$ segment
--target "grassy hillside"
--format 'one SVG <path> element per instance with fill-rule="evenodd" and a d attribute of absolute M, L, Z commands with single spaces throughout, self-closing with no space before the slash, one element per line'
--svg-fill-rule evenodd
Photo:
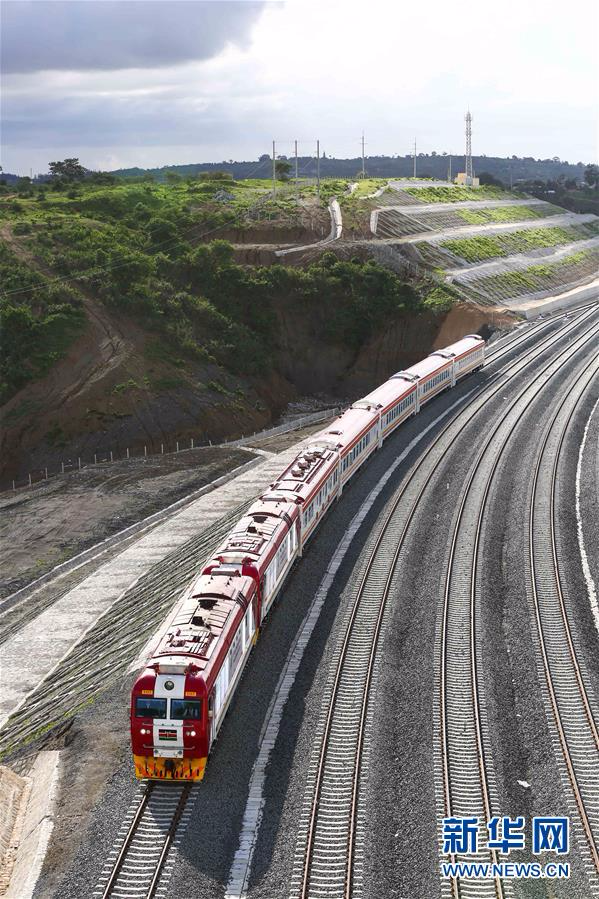
<path fill-rule="evenodd" d="M 220 234 L 244 234 L 245 247 L 255 233 L 279 242 L 293 230 L 320 240 L 323 220 L 328 228 L 327 193 L 317 199 L 313 185 L 304 186 L 299 206 L 289 191 L 273 201 L 264 182 L 193 181 L 162 184 L 146 182 L 86 183 L 61 190 L 43 187 L 0 196 L 0 324 L 4 334 L 0 362 L 0 413 L 3 425 L 2 452 L 15 468 L 29 450 L 31 463 L 44 464 L 51 455 L 92 453 L 102 447 L 146 445 L 174 434 L 206 440 L 232 436 L 266 425 L 297 394 L 331 389 L 349 373 L 362 348 L 391 322 L 407 324 L 425 312 L 424 348 L 428 349 L 436 318 L 452 305 L 453 292 L 433 289 L 432 281 L 410 282 L 369 259 L 318 252 L 306 266 L 242 265 L 235 262 L 235 249 Z M 362 377 L 368 378 L 368 367 L 361 364 Z"/>
<path fill-rule="evenodd" d="M 328 317 L 324 337 L 356 348 L 394 311 L 419 308 L 423 303 L 414 290 L 391 273 L 371 262 L 342 262 L 330 255 L 302 270 L 280 266 L 249 268 L 234 264 L 231 246 L 218 238 L 219 230 L 230 226 L 251 227 L 252 223 L 279 222 L 300 213 L 292 198 L 271 201 L 260 182 L 239 185 L 211 182 L 170 185 L 148 184 L 84 185 L 66 193 L 50 191 L 4 200 L 0 206 L 0 224 L 4 238 L 0 258 L 3 287 L 0 302 L 2 325 L 11 340 L 4 340 L 2 399 L 6 399 L 28 380 L 45 372 L 78 334 L 85 316 L 81 296 L 88 296 L 132 318 L 145 329 L 159 336 L 171 353 L 214 363 L 235 374 L 257 374 L 272 357 L 268 350 L 276 338 L 276 306 L 279 299 L 292 297 L 297 304 L 308 307 L 335 298 L 343 300 L 342 310 Z"/>

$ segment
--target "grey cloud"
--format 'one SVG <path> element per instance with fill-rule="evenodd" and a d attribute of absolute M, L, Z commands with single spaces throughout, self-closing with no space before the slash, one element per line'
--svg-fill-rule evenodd
<path fill-rule="evenodd" d="M 108 70 L 134 68 L 153 68 L 210 58 L 218 53 L 227 42 L 242 43 L 246 40 L 251 26 L 266 4 L 249 0 L 235 0 L 231 2 L 204 2 L 200 0 L 119 0 L 115 2 L 108 0 L 37 0 L 31 3 L 20 0 L 3 0 L 2 5 L 2 31 L 1 36 L 2 70 L 7 73 L 21 73 L 45 70 Z"/>
<path fill-rule="evenodd" d="M 3 105 L 3 146 L 11 157 L 27 156 L 38 147 L 63 147 L 65 155 L 78 155 L 81 147 L 95 147 L 110 150 L 123 146 L 160 147 L 171 142 L 196 147 L 198 161 L 210 146 L 229 147 L 227 154 L 234 157 L 239 140 L 250 133 L 260 141 L 261 129 L 256 120 L 255 99 L 250 107 L 241 99 L 223 104 L 217 100 L 205 100 L 196 105 L 194 97 L 182 95 L 175 89 L 163 96 L 119 97 L 63 97 L 56 103 L 47 93 L 42 96 L 8 96 Z"/>

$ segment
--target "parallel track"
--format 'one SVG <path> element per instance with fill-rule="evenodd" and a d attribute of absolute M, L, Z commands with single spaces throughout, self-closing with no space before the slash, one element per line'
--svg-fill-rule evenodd
<path fill-rule="evenodd" d="M 559 373 L 587 344 L 596 339 L 597 330 L 591 329 L 591 335 L 584 334 L 543 367 L 515 397 L 501 415 L 479 452 L 469 474 L 458 511 L 450 547 L 438 644 L 440 651 L 438 666 L 440 768 L 442 775 L 442 800 L 440 804 L 444 817 L 476 817 L 483 823 L 493 816 L 495 785 L 489 759 L 490 752 L 479 673 L 477 646 L 477 628 L 480 602 L 478 584 L 481 540 L 488 498 L 500 461 L 527 406 L 539 396 L 549 380 Z M 453 899 L 500 899 L 511 894 L 511 884 L 496 880 L 453 880 L 450 886 Z M 452 861 L 497 863 L 500 859 L 496 850 L 479 850 L 476 855 L 468 853 L 452 857 Z"/>
<path fill-rule="evenodd" d="M 165 868 L 170 850 L 178 833 L 186 826 L 191 810 L 190 798 L 195 788 L 190 784 L 166 782 L 147 782 L 142 795 L 125 820 L 119 839 L 120 845 L 110 854 L 93 895 L 94 899 L 151 899 L 163 890 L 162 878 L 166 879 L 168 872 Z"/>
<path fill-rule="evenodd" d="M 599 734 L 593 705 L 596 700 L 588 684 L 588 677 L 579 658 L 571 623 L 575 619 L 562 578 L 556 529 L 556 497 L 559 463 L 565 438 L 578 404 L 588 387 L 599 374 L 599 355 L 595 355 L 581 374 L 572 393 L 565 397 L 555 410 L 547 427 L 537 457 L 531 493 L 528 534 L 529 544 L 529 573 L 531 597 L 540 653 L 541 682 L 545 684 L 550 723 L 565 767 L 566 781 L 571 787 L 574 810 L 581 824 L 581 844 L 586 846 L 588 856 L 586 860 L 594 895 L 599 897 Z"/>
<path fill-rule="evenodd" d="M 455 424 L 453 420 L 440 433 L 419 461 L 396 497 L 371 550 L 364 574 L 349 612 L 343 638 L 335 653 L 334 675 L 325 688 L 325 713 L 318 736 L 320 747 L 318 753 L 311 761 L 307 778 L 307 800 L 302 817 L 290 893 L 292 899 L 324 896 L 349 897 L 360 894 L 361 882 L 354 870 L 354 856 L 361 858 L 363 841 L 357 833 L 359 818 L 359 785 L 366 766 L 368 751 L 368 702 L 371 684 L 375 675 L 376 650 L 384 619 L 387 601 L 407 531 L 422 495 L 434 476 L 439 459 L 431 467 L 406 515 L 400 503 L 415 481 L 414 476 L 441 445 Z M 470 422 L 482 406 L 506 386 L 504 381 L 482 399 L 479 392 L 464 414 Z M 544 351 L 545 347 L 530 354 L 533 359 Z M 560 335 L 552 335 L 551 343 L 559 339 Z M 553 360 L 543 367 L 543 372 L 553 364 Z M 584 334 L 597 329 L 594 324 Z M 346 764 L 349 757 L 354 764 Z"/>
<path fill-rule="evenodd" d="M 251 503 L 241 505 L 213 525 L 209 534 L 203 533 L 184 544 L 139 579 L 119 601 L 118 606 L 109 609 L 82 638 L 39 686 L 10 717 L 0 731 L 0 761 L 8 758 L 26 744 L 67 726 L 73 715 L 106 688 L 107 683 L 125 671 L 182 589 L 212 550 Z M 530 350 L 529 355 L 532 360 L 562 335 L 593 314 L 597 304 L 582 307 L 575 316 Z M 492 364 L 535 335 L 529 332 L 518 336 L 488 355 L 488 364 Z M 4 624 L 2 640 L 19 630 L 19 623 Z M 138 622 L 134 636 L 131 630 L 131 620 Z M 522 364 L 520 360 L 513 365 L 515 371 Z"/>

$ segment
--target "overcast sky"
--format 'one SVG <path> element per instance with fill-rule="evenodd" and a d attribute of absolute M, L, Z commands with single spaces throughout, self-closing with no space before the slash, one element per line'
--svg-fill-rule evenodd
<path fill-rule="evenodd" d="M 419 0 L 291 0 L 287 2 L 243 0 L 2 0 L 2 164 L 6 172 L 46 172 L 48 161 L 76 155 L 86 167 L 107 169 L 234 159 L 255 159 L 277 139 L 279 152 L 291 154 L 293 138 L 300 140 L 300 154 L 314 153 L 317 136 L 327 155 L 358 156 L 363 129 L 369 154 L 407 154 L 417 135 L 419 151 L 463 152 L 463 116 L 469 105 L 473 115 L 473 153 L 549 157 L 588 162 L 597 159 L 597 4 L 592 0 L 492 0 Z"/>

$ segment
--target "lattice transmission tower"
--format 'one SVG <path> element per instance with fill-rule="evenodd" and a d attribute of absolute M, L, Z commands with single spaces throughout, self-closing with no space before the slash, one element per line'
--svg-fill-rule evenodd
<path fill-rule="evenodd" d="M 469 109 L 465 117 L 466 127 L 466 149 L 465 166 L 466 182 L 468 185 L 472 184 L 473 176 L 472 153 L 472 147 L 471 143 L 472 133 L 472 117 Z"/>

